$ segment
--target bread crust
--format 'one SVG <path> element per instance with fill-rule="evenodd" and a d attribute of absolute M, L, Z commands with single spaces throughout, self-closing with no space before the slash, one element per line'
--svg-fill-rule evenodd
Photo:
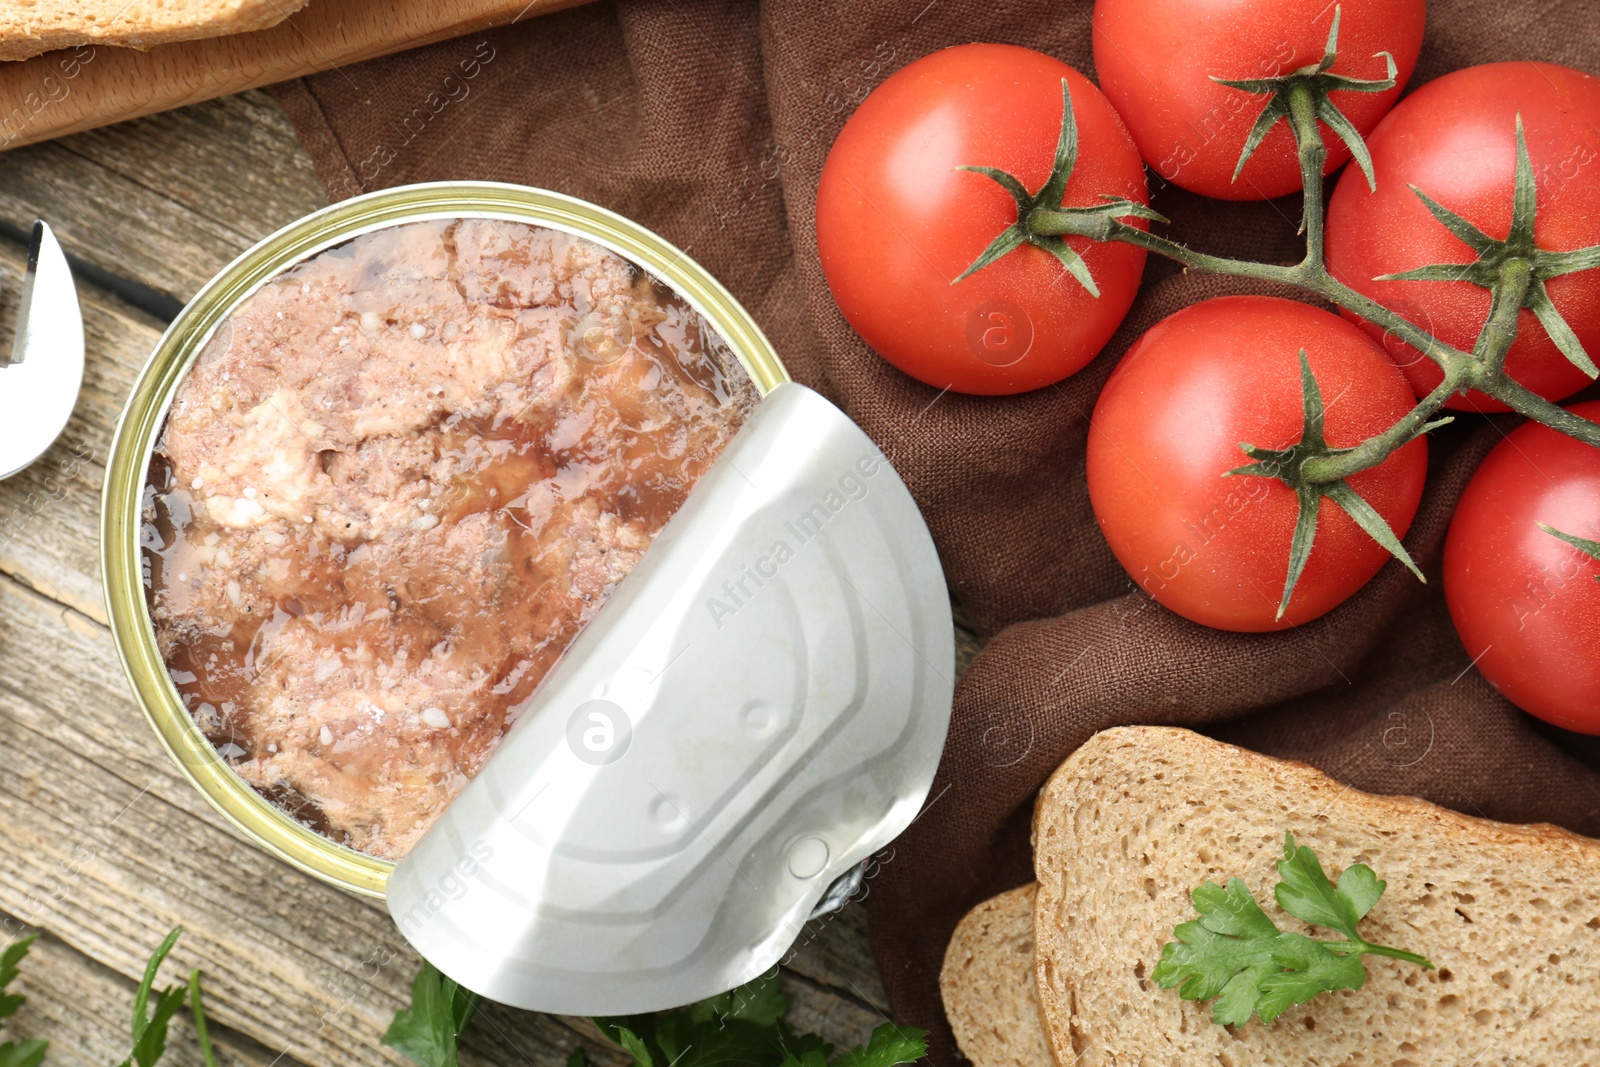
<path fill-rule="evenodd" d="M 1142 1064 L 1306 1065 L 1459 1063 L 1572 1064 L 1600 1060 L 1600 1037 L 1585 1015 L 1600 996 L 1600 843 L 1546 824 L 1517 826 L 1464 816 L 1415 798 L 1374 796 L 1351 789 L 1303 764 L 1266 757 L 1171 727 L 1128 727 L 1099 733 L 1064 762 L 1045 786 L 1036 808 L 1036 979 L 1049 1040 L 1059 1061 L 1090 1067 Z M 1279 911 L 1271 897 L 1285 830 L 1316 850 L 1330 876 L 1356 862 L 1368 863 L 1390 886 L 1362 926 L 1366 937 L 1430 956 L 1436 972 L 1369 956 L 1365 988 L 1326 994 L 1289 1010 L 1273 1024 L 1225 1028 L 1211 1022 L 1210 1010 L 1157 987 L 1148 977 L 1175 925 L 1195 915 L 1187 893 L 1203 881 L 1241 877 L 1281 928 L 1327 937 Z"/>
<path fill-rule="evenodd" d="M 1055 1067 L 1045 1035 L 1033 975 L 1034 921 L 1036 886 L 1029 883 L 983 902 L 967 914 L 958 925 L 948 946 L 940 976 L 940 989 L 946 1013 L 959 1048 L 976 1067 Z"/>
<path fill-rule="evenodd" d="M 19 5 L 0 12 L 0 60 L 11 61 L 27 59 L 50 50 L 86 45 L 112 45 L 145 50 L 164 43 L 266 29 L 303 7 L 308 0 L 38 0 L 32 5 Z"/>

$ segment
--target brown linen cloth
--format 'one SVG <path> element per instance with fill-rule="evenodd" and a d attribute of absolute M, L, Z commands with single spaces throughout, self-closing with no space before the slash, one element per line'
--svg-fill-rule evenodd
<path fill-rule="evenodd" d="M 1184 274 L 1152 257 L 1144 291 L 1118 336 L 1089 368 L 1056 387 L 1003 399 L 943 395 L 902 375 L 868 350 L 837 312 L 818 266 L 813 226 L 815 189 L 827 149 L 857 102 L 888 74 L 936 48 L 978 40 L 1036 47 L 1092 74 L 1088 0 L 912 0 L 904 2 L 625 0 L 590 6 L 287 84 L 276 89 L 333 198 L 411 181 L 488 178 L 552 188 L 598 202 L 663 233 L 721 278 L 760 320 L 795 377 L 838 401 L 890 454 L 924 510 L 964 618 L 991 640 L 959 684 L 947 750 L 924 815 L 892 846 L 867 898 L 874 947 L 897 1020 L 931 1029 L 934 1062 L 955 1062 L 935 980 L 949 933 L 962 913 L 982 898 L 1031 878 L 1028 832 L 1032 800 L 1048 773 L 1095 730 L 1122 723 L 1182 723 L 1264 752 L 1305 760 L 1366 791 L 1416 794 L 1469 813 L 1510 821 L 1547 820 L 1600 836 L 1600 758 L 1594 745 L 1520 715 L 1474 672 L 1450 625 L 1439 588 L 1441 544 L 1454 502 L 1475 465 L 1512 422 L 1469 416 L 1435 437 L 1428 493 L 1406 543 L 1431 579 L 1425 588 L 1393 563 L 1340 610 L 1300 629 L 1268 636 L 1212 632 L 1172 615 L 1135 590 L 1098 533 L 1084 489 L 1086 419 L 1113 364 L 1144 329 L 1185 304 L 1250 285 Z M 1490 0 L 1435 0 L 1415 85 L 1466 64 L 1531 57 L 1600 71 L 1591 0 L 1514 4 Z M 1178 238 L 1221 253 L 1284 261 L 1296 257 L 1296 200 L 1233 206 L 1158 186 L 1154 201 Z"/>

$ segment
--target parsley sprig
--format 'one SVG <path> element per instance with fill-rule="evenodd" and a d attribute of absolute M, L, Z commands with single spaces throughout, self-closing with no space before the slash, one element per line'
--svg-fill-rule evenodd
<path fill-rule="evenodd" d="M 835 1056 L 833 1046 L 817 1034 L 800 1034 L 784 1020 L 788 1005 L 775 972 L 728 992 L 679 1009 L 658 1013 L 594 1019 L 604 1034 L 632 1057 L 633 1067 L 889 1067 L 916 1062 L 926 1053 L 926 1031 L 886 1023 L 875 1030 L 866 1044 Z M 382 1040 L 422 1067 L 456 1067 L 459 1037 L 481 999 L 425 964 L 414 981 L 412 1007 L 399 1012 Z M 589 1067 L 590 1061 L 582 1047 L 571 1052 L 566 1067 Z"/>
<path fill-rule="evenodd" d="M 154 983 L 161 966 L 184 931 L 181 926 L 173 929 L 150 958 L 136 993 L 132 1014 L 130 1051 L 119 1067 L 154 1067 L 165 1053 L 170 1021 L 188 998 L 203 1064 L 207 1067 L 218 1067 L 206 1024 L 201 991 L 201 971 L 192 970 L 187 983 L 174 985 L 163 991 L 154 990 Z M 13 941 L 0 955 L 0 1026 L 26 1002 L 26 996 L 7 992 L 9 985 L 19 975 L 19 967 L 38 935 L 30 934 Z M 33 1039 L 22 1041 L 7 1041 L 0 1045 L 0 1067 L 41 1067 L 50 1046 L 47 1040 Z"/>
<path fill-rule="evenodd" d="M 18 976 L 20 963 L 27 954 L 38 934 L 30 934 L 15 941 L 0 954 L 0 1021 L 12 1017 L 26 1000 L 26 996 L 8 992 L 8 987 Z M 0 1045 L 0 1067 L 37 1067 L 44 1059 L 48 1046 L 47 1040 L 7 1041 Z"/>
<path fill-rule="evenodd" d="M 674 1011 L 651 1015 L 596 1019 L 604 1033 L 633 1056 L 633 1067 L 719 1067 L 724 1064 L 745 1067 L 892 1067 L 917 1061 L 926 1053 L 926 1031 L 886 1023 L 875 1029 L 867 1043 L 835 1056 L 833 1046 L 814 1033 L 799 1034 L 784 1019 L 788 1004 L 775 971 L 734 990 Z M 588 1061 L 579 1049 L 569 1061 L 568 1067 L 586 1067 Z"/>
<path fill-rule="evenodd" d="M 458 1067 L 458 1039 L 481 1002 L 481 997 L 443 975 L 430 963 L 425 962 L 413 981 L 411 1007 L 397 1012 L 381 1041 L 423 1067 Z"/>
<path fill-rule="evenodd" d="M 1283 858 L 1276 865 L 1281 880 L 1274 891 L 1278 904 L 1287 913 L 1311 925 L 1324 927 L 1343 935 L 1343 941 L 1324 941 L 1280 929 L 1262 910 L 1242 880 L 1231 878 L 1225 887 L 1208 881 L 1190 894 L 1200 919 L 1180 924 L 1174 931 L 1177 941 L 1166 943 L 1152 977 L 1163 989 L 1178 986 L 1181 998 L 1198 1001 L 1214 1000 L 1213 1017 L 1218 1024 L 1242 1026 L 1255 1014 L 1268 1024 L 1290 1007 L 1326 991 L 1361 988 L 1366 978 L 1363 955 L 1388 956 L 1433 970 L 1433 964 L 1418 954 L 1365 941 L 1357 928 L 1387 888 L 1365 863 L 1346 867 L 1336 884 L 1326 875 L 1314 851 L 1286 832 Z"/>
<path fill-rule="evenodd" d="M 201 990 L 201 973 L 197 968 L 191 972 L 187 984 L 178 984 L 161 991 L 154 990 L 154 983 L 161 966 L 184 931 L 179 925 L 173 928 L 148 961 L 142 980 L 135 994 L 131 1028 L 132 1050 L 119 1067 L 153 1067 L 165 1052 L 170 1020 L 188 999 L 193 1015 L 197 1038 L 205 1067 L 217 1067 L 205 1020 Z"/>

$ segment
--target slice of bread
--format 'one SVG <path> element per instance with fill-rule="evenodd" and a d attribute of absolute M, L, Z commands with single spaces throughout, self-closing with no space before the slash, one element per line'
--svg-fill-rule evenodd
<path fill-rule="evenodd" d="M 960 921 L 948 946 L 940 976 L 940 986 L 945 1012 L 961 1050 L 976 1067 L 1055 1067 L 1042 1025 L 1034 978 L 1035 885 L 1029 883 L 979 904 Z"/>
<path fill-rule="evenodd" d="M 305 5 L 308 0 L 28 0 L 0 5 L 0 60 L 21 60 L 54 49 L 85 45 L 114 45 L 145 49 L 161 43 L 264 29 L 278 23 Z"/>
<path fill-rule="evenodd" d="M 1046 1027 L 1058 1060 L 1083 1066 L 1204 1064 L 1208 1067 L 1332 1067 L 1336 1065 L 1571 1065 L 1600 1063 L 1600 1029 L 1593 1016 L 1600 999 L 1600 843 L 1548 826 L 1511 826 L 1463 816 L 1413 798 L 1377 797 L 1355 791 L 1306 766 L 1261 756 L 1176 728 L 1109 729 L 1088 741 L 1057 770 L 1039 797 L 1034 826 L 1038 880 L 1036 974 Z M 1272 896 L 1285 830 L 1315 850 L 1331 878 L 1355 862 L 1367 863 L 1389 886 L 1360 927 L 1367 940 L 1421 953 L 1437 970 L 1368 955 L 1365 987 L 1324 994 L 1288 1010 L 1271 1025 L 1218 1026 L 1209 1009 L 1156 986 L 1149 977 L 1176 925 L 1196 917 L 1188 893 L 1201 882 L 1240 877 L 1280 927 L 1334 940 L 1336 933 L 1307 927 L 1280 911 Z"/>

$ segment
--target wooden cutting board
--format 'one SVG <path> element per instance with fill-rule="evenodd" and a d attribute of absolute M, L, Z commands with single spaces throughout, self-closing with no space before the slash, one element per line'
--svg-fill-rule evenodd
<path fill-rule="evenodd" d="M 254 32 L 160 45 L 145 51 L 101 45 L 59 50 L 16 62 L 0 62 L 0 151 L 325 70 L 510 23 L 576 4 L 585 0 L 310 0 L 309 4 L 274 27 Z"/>

